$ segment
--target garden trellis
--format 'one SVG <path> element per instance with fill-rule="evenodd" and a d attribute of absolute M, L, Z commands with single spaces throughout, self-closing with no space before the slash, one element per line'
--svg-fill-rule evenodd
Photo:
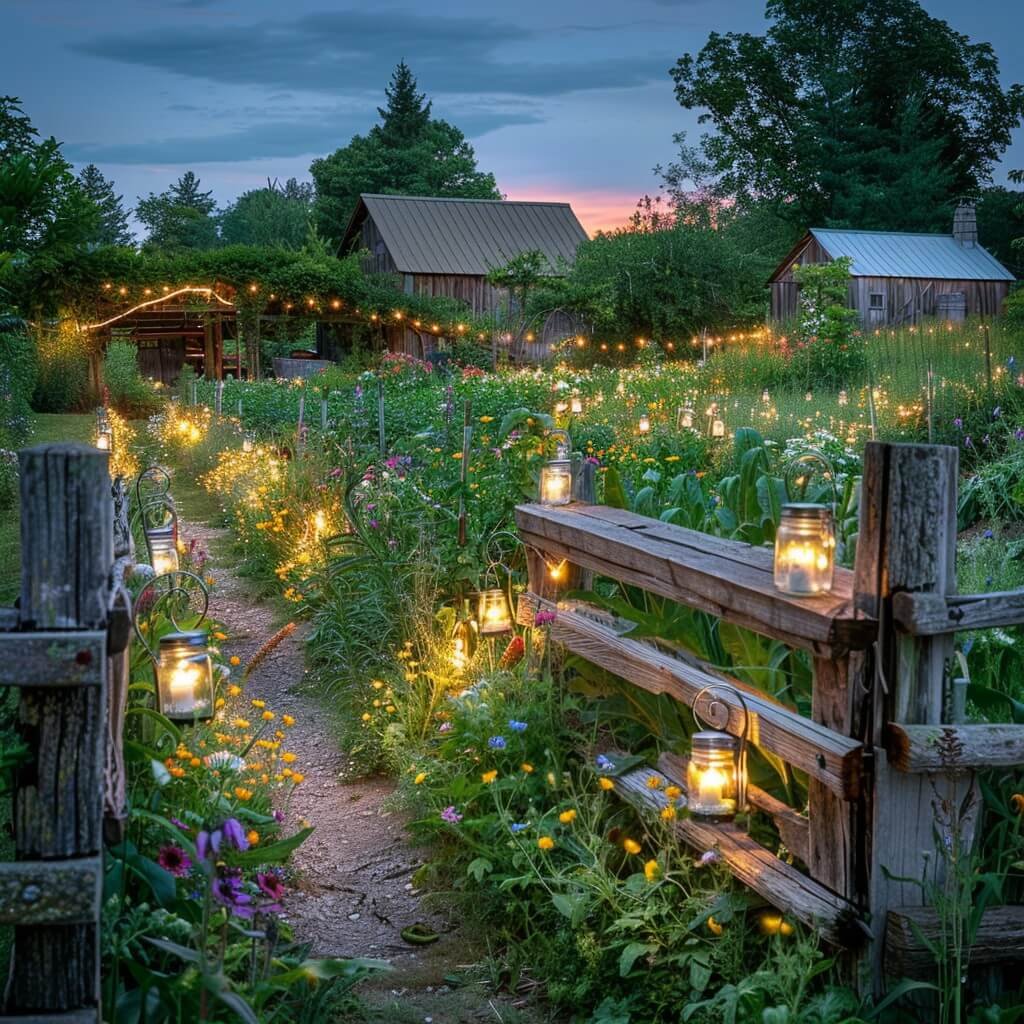
<path fill-rule="evenodd" d="M 773 905 L 814 928 L 831 943 L 860 951 L 859 962 L 868 962 L 875 989 L 881 990 L 886 974 L 919 973 L 935 966 L 923 940 L 937 938 L 942 924 L 912 881 L 943 862 L 935 843 L 943 827 L 933 806 L 961 786 L 972 787 L 977 770 L 1024 763 L 1024 726 L 975 724 L 951 720 L 948 698 L 955 630 L 1024 622 L 1022 594 L 955 595 L 957 452 L 950 447 L 872 443 L 867 446 L 855 569 L 837 570 L 832 593 L 807 599 L 782 595 L 772 585 L 772 552 L 607 507 L 520 505 L 515 518 L 530 557 L 530 591 L 520 600 L 519 621 L 531 625 L 538 610 L 556 610 L 550 636 L 567 649 L 649 692 L 668 695 L 690 707 L 704 687 L 726 684 L 720 698 L 731 710 L 726 730 L 738 735 L 741 710 L 728 688 L 740 691 L 750 709 L 752 742 L 808 775 L 809 799 L 806 817 L 752 785 L 748 802 L 774 819 L 783 843 L 807 868 L 806 874 L 760 845 L 739 826 L 684 817 L 673 823 L 678 839 L 701 850 L 716 849 L 729 872 Z M 563 563 L 632 585 L 810 653 L 815 673 L 810 720 L 666 643 L 630 637 L 632 624 L 582 600 L 558 600 L 568 588 L 552 580 L 546 565 Z M 633 805 L 656 812 L 665 805 L 664 784 L 685 788 L 685 762 L 665 755 L 656 765 L 633 769 L 613 779 L 616 791 Z M 993 907 L 984 915 L 976 937 L 979 964 L 1024 958 L 1024 907 Z M 965 841 L 975 825 L 964 822 Z"/>

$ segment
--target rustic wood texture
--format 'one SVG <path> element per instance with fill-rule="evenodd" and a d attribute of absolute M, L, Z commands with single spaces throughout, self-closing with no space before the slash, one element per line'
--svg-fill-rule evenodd
<path fill-rule="evenodd" d="M 108 579 L 113 561 L 113 510 L 107 454 L 85 445 L 55 443 L 20 452 L 22 571 L 20 626 L 25 629 L 84 631 L 104 629 L 108 611 Z M 60 688 L 22 687 L 16 727 L 34 755 L 15 770 L 14 819 L 15 852 L 19 861 L 90 857 L 100 854 L 106 729 L 105 685 Z M 98 919 L 86 925 L 16 925 L 4 1009 L 8 1012 L 53 1012 L 97 1007 L 99 1000 Z M 97 663 L 106 671 L 105 655 Z"/>
<path fill-rule="evenodd" d="M 576 504 L 557 508 L 526 504 L 516 508 L 516 521 L 522 539 L 555 559 L 566 558 L 571 563 L 637 586 L 824 657 L 842 656 L 848 649 L 866 646 L 875 638 L 875 623 L 863 617 L 855 617 L 852 600 L 852 574 L 838 569 L 833 593 L 810 598 L 797 598 L 781 594 L 774 588 L 771 551 L 701 533 L 608 507 Z"/>
<path fill-rule="evenodd" d="M 98 1009 L 87 1009 L 65 1013 L 49 1014 L 35 1014 L 12 1016 L 0 1015 L 0 1024 L 100 1024 Z"/>
<path fill-rule="evenodd" d="M 912 725 L 889 723 L 886 734 L 889 765 L 902 772 L 941 772 L 955 770 L 1014 767 L 1024 764 L 1024 725 L 998 724 L 954 725 Z"/>
<path fill-rule="evenodd" d="M 828 941 L 841 945 L 855 945 L 860 932 L 854 909 L 850 904 L 815 882 L 759 845 L 736 825 L 704 823 L 695 818 L 683 818 L 673 821 L 672 829 L 679 839 L 700 851 L 717 850 L 724 864 L 735 877 L 780 910 L 815 929 Z M 667 803 L 662 791 L 665 785 L 674 784 L 685 790 L 682 781 L 650 768 L 641 768 L 614 779 L 615 791 L 634 807 L 657 814 Z M 661 779 L 662 789 L 651 789 L 646 781 L 653 775 Z"/>
<path fill-rule="evenodd" d="M 771 817 L 783 844 L 797 860 L 806 865 L 809 858 L 809 820 L 790 807 L 755 785 L 748 782 L 747 798 L 750 805 Z M 688 758 L 666 752 L 658 757 L 657 768 L 666 775 L 676 779 L 686 779 Z"/>
<path fill-rule="evenodd" d="M 932 955 L 921 941 L 923 937 L 941 946 L 942 925 L 937 911 L 931 907 L 910 906 L 891 909 L 887 915 L 885 971 L 891 978 L 908 977 L 932 981 L 935 974 L 935 963 Z M 985 911 L 970 953 L 970 963 L 972 967 L 1024 961 L 1024 906 L 996 906 Z"/>
<path fill-rule="evenodd" d="M 938 635 L 958 631 L 1024 624 L 1024 590 L 967 595 L 945 595 L 938 593 L 900 593 L 893 596 L 893 617 L 902 630 L 916 636 Z"/>
<path fill-rule="evenodd" d="M 520 598 L 520 616 L 529 618 L 541 607 L 556 611 L 556 617 L 549 627 L 552 639 L 577 654 L 654 694 L 666 693 L 690 707 L 702 688 L 721 682 L 743 693 L 751 715 L 750 741 L 808 773 L 838 795 L 848 799 L 857 795 L 860 782 L 862 744 L 813 722 L 775 702 L 756 689 L 679 654 L 668 653 L 648 642 L 621 635 L 630 626 L 591 606 L 578 602 L 556 605 L 540 601 L 535 595 L 525 594 Z M 726 690 L 715 693 L 731 710 L 727 730 L 737 735 L 742 731 L 742 707 Z"/>
<path fill-rule="evenodd" d="M 107 635 L 104 631 L 91 630 L 74 632 L 0 633 L 0 686 L 55 688 L 74 687 L 97 687 L 102 685 L 104 674 L 103 663 L 106 657 Z"/>
<path fill-rule="evenodd" d="M 71 860 L 0 863 L 0 924 L 82 924 L 95 921 L 99 913 L 102 872 L 101 856 Z"/>

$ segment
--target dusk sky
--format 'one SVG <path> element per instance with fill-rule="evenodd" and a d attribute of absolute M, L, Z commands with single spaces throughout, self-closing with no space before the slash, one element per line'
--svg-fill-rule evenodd
<path fill-rule="evenodd" d="M 393 65 L 404 58 L 433 102 L 435 115 L 454 122 L 472 139 L 481 169 L 493 171 L 508 198 L 569 200 L 589 231 L 621 224 L 639 196 L 657 189 L 652 167 L 673 157 L 672 134 L 681 130 L 698 140 L 697 114 L 678 107 L 668 72 L 678 55 L 699 49 L 710 31 L 764 31 L 763 0 L 525 0 L 502 4 L 453 0 L 442 3 L 332 3 L 327 0 L 164 0 L 160 3 L 119 0 L 0 0 L 4 30 L 0 38 L 4 92 L 18 95 L 42 135 L 56 135 L 75 164 L 95 162 L 133 206 L 138 196 L 165 189 L 184 169 L 194 169 L 221 204 L 271 178 L 307 178 L 311 158 L 331 152 L 372 125 Z M 1004 83 L 1024 80 L 1024 4 L 1019 0 L 925 0 L 926 9 L 974 39 L 995 43 Z M 1007 168 L 1024 167 L 1024 131 L 1019 129 L 995 179 L 1004 183 Z"/>

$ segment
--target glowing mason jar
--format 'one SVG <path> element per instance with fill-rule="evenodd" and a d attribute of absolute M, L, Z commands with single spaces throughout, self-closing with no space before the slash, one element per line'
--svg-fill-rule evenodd
<path fill-rule="evenodd" d="M 479 596 L 477 621 L 478 621 L 480 635 L 490 635 L 504 633 L 512 629 L 513 624 L 509 604 L 504 590 L 499 588 L 492 588 L 480 592 Z"/>
<path fill-rule="evenodd" d="M 567 458 L 560 458 L 549 461 L 541 468 L 540 485 L 540 498 L 541 504 L 551 506 L 559 506 L 569 504 L 572 498 L 572 467 L 571 460 Z"/>
<path fill-rule="evenodd" d="M 681 410 L 679 418 L 680 426 L 684 428 L 692 428 L 694 423 L 694 411 L 690 408 L 685 408 Z"/>
<path fill-rule="evenodd" d="M 207 644 L 207 634 L 201 630 L 168 633 L 160 639 L 156 673 L 159 711 L 169 719 L 187 721 L 212 718 L 214 711 L 214 695 L 212 665 Z"/>
<path fill-rule="evenodd" d="M 96 447 L 101 450 L 105 451 L 112 452 L 113 448 L 113 432 L 109 425 L 103 425 L 99 427 L 96 440 Z"/>
<path fill-rule="evenodd" d="M 717 438 L 723 438 L 725 435 L 725 425 L 723 419 L 717 418 L 712 421 L 712 437 Z"/>
<path fill-rule="evenodd" d="M 775 543 L 774 568 L 774 584 L 781 592 L 797 596 L 806 596 L 830 592 L 833 582 L 835 547 L 835 537 L 832 511 L 825 505 L 796 503 L 783 506 Z"/>
<path fill-rule="evenodd" d="M 730 821 L 736 816 L 738 801 L 738 741 L 729 734 L 714 730 L 696 732 L 692 737 L 691 755 L 687 770 L 687 806 L 694 817 L 709 821 Z"/>
<path fill-rule="evenodd" d="M 148 528 L 144 531 L 146 542 L 150 557 L 150 563 L 156 576 L 177 572 L 180 566 L 174 523 L 164 526 Z"/>
<path fill-rule="evenodd" d="M 651 428 L 651 424 L 649 416 L 643 415 L 639 417 L 638 430 L 640 434 L 645 434 L 649 432 Z"/>

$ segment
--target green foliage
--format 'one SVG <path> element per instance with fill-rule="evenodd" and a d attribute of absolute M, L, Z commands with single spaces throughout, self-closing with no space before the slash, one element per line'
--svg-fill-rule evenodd
<path fill-rule="evenodd" d="M 173 252 L 184 249 L 210 249 L 218 244 L 217 223 L 213 213 L 216 205 L 211 192 L 200 191 L 200 181 L 193 171 L 186 171 L 168 190 L 159 194 L 150 193 L 148 197 L 139 199 L 136 209 L 136 216 L 146 227 L 149 233 L 145 243 L 148 248 Z"/>
<path fill-rule="evenodd" d="M 805 380 L 809 386 L 841 387 L 861 379 L 867 366 L 865 343 L 858 328 L 858 313 L 847 306 L 847 292 L 852 261 L 848 256 L 823 264 L 802 264 L 794 266 L 793 277 L 800 289 L 797 325 L 798 339 L 793 358 L 793 369 L 798 380 Z"/>
<path fill-rule="evenodd" d="M 219 214 L 220 234 L 222 244 L 266 246 L 297 250 L 304 246 L 309 236 L 313 194 L 312 186 L 292 178 L 280 187 L 276 181 L 268 183 L 267 187 L 246 192 Z"/>
<path fill-rule="evenodd" d="M 138 349 L 134 343 L 113 341 L 108 346 L 103 359 L 103 380 L 113 406 L 130 418 L 140 418 L 156 410 L 163 402 L 142 377 L 138 367 Z"/>
<path fill-rule="evenodd" d="M 314 160 L 310 170 L 316 186 L 316 216 L 319 230 L 339 245 L 361 193 L 373 193 L 491 199 L 500 199 L 493 174 L 478 171 L 473 148 L 456 126 L 430 117 L 430 103 L 415 91 L 417 82 L 403 61 L 396 68 L 386 93 L 389 105 L 379 109 L 382 121 L 365 136 L 355 135 L 347 145 L 328 156 Z"/>
<path fill-rule="evenodd" d="M 38 371 L 32 405 L 36 411 L 56 413 L 79 411 L 95 404 L 96 395 L 90 381 L 89 360 L 92 339 L 78 334 L 69 323 L 65 323 L 55 330 L 45 330 L 37 333 Z"/>
<path fill-rule="evenodd" d="M 687 109 L 701 108 L 700 121 L 715 128 L 701 143 L 705 157 L 719 177 L 718 187 L 724 195 L 767 199 L 796 224 L 836 224 L 868 229 L 947 230 L 954 198 L 976 192 L 986 181 L 1024 111 L 1024 89 L 1018 85 L 1002 88 L 997 59 L 990 43 L 973 43 L 912 0 L 855 0 L 842 4 L 816 4 L 793 0 L 769 0 L 765 8 L 770 25 L 765 35 L 712 33 L 699 54 L 682 56 L 673 70 L 677 100 Z"/>
<path fill-rule="evenodd" d="M 122 246 L 131 245 L 133 240 L 128 224 L 128 215 L 122 204 L 123 197 L 116 194 L 113 184 L 107 180 L 94 164 L 89 164 L 78 174 L 78 183 L 84 194 L 95 206 L 98 212 L 96 228 L 88 241 L 91 246 L 104 246 L 111 245 Z"/>

